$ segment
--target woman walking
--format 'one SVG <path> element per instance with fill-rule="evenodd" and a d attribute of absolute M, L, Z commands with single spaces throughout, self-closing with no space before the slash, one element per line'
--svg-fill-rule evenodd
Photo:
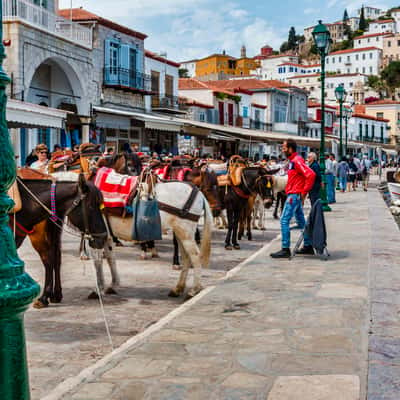
<path fill-rule="evenodd" d="M 348 174 L 350 169 L 347 161 L 346 157 L 343 156 L 339 164 L 338 165 L 337 172 L 337 176 L 339 180 L 339 185 L 341 192 L 345 192 L 346 191 L 347 179 Z"/>
<path fill-rule="evenodd" d="M 348 164 L 349 167 L 348 178 L 347 188 L 349 192 L 350 192 L 352 188 L 354 192 L 356 189 L 357 179 L 357 175 L 359 171 L 359 169 L 353 157 L 351 157 Z"/>

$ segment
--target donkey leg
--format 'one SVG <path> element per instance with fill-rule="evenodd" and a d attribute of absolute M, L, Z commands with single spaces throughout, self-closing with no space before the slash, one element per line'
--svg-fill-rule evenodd
<path fill-rule="evenodd" d="M 177 297 L 181 296 L 184 292 L 186 287 L 186 282 L 190 265 L 190 262 L 179 238 L 176 235 L 176 241 L 181 252 L 182 256 L 182 266 L 180 276 L 177 284 L 176 287 L 169 292 L 169 296 L 172 297 Z"/>
<path fill-rule="evenodd" d="M 240 211 L 235 210 L 233 214 L 233 221 L 232 236 L 232 240 L 233 248 L 237 250 L 241 249 L 240 248 L 240 246 L 237 240 L 238 228 L 240 216 Z"/>
<path fill-rule="evenodd" d="M 140 259 L 142 260 L 146 260 L 147 246 L 147 242 L 141 242 L 140 244 L 141 250 L 141 254 Z"/>
<path fill-rule="evenodd" d="M 179 245 L 178 240 L 175 233 L 174 232 L 173 236 L 174 255 L 173 256 L 173 264 L 172 268 L 175 270 L 181 270 L 179 256 Z"/>
<path fill-rule="evenodd" d="M 111 286 L 110 286 L 105 290 L 105 294 L 117 294 L 116 290 L 115 289 L 120 286 L 120 278 L 118 273 L 114 251 L 113 252 L 112 240 L 109 239 L 106 244 L 104 248 L 104 255 L 106 259 L 109 266 L 112 280 L 111 282 Z"/>
<path fill-rule="evenodd" d="M 187 298 L 192 298 L 202 290 L 203 290 L 203 286 L 201 284 L 201 268 L 202 268 L 200 255 L 200 251 L 195 241 L 188 239 L 182 241 L 183 248 L 182 252 L 185 252 L 187 257 L 189 258 L 189 263 L 193 266 L 194 270 L 193 280 L 193 284 L 190 290 L 188 291 Z"/>
<path fill-rule="evenodd" d="M 93 253 L 94 265 L 96 273 L 96 278 L 98 293 L 97 291 L 93 291 L 89 294 L 88 299 L 98 299 L 99 293 L 101 294 L 103 292 L 104 288 L 104 283 L 103 262 L 103 250 L 99 249 L 93 249 Z"/>
<path fill-rule="evenodd" d="M 247 237 L 249 241 L 252 241 L 252 235 L 251 226 L 252 218 L 252 214 L 250 213 L 247 217 Z"/>
<path fill-rule="evenodd" d="M 228 225 L 228 227 L 225 242 L 225 249 L 228 250 L 232 250 L 231 239 L 233 227 L 233 210 L 229 209 L 227 209 Z"/>

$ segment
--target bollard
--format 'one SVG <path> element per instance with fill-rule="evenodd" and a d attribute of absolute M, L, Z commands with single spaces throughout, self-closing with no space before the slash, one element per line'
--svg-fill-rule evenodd
<path fill-rule="evenodd" d="M 14 203 L 7 195 L 7 191 L 14 181 L 16 176 L 16 169 L 14 155 L 8 131 L 6 119 L 6 87 L 10 80 L 3 70 L 2 65 L 5 55 L 2 37 L 2 25 L 0 31 L 0 400 L 28 400 L 30 396 L 25 341 L 23 314 L 31 302 L 39 293 L 39 286 L 24 270 L 24 264 L 18 256 L 13 235 L 8 223 L 9 222 L 8 213 L 13 207 Z M 2 10 L 0 4 L 0 19 L 2 22 Z"/>

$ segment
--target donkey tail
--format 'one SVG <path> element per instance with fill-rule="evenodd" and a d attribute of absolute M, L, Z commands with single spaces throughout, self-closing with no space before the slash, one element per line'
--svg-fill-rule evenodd
<path fill-rule="evenodd" d="M 203 211 L 204 209 L 204 226 L 202 238 L 200 246 L 200 254 L 202 266 L 204 268 L 208 268 L 210 259 L 211 249 L 211 241 L 212 231 L 213 219 L 210 207 L 208 202 L 204 196 Z"/>

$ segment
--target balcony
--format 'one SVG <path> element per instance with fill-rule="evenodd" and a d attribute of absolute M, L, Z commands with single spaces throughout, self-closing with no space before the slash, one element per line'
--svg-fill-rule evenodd
<path fill-rule="evenodd" d="M 188 106 L 179 101 L 179 97 L 170 95 L 152 94 L 152 107 L 153 111 L 156 111 L 170 113 L 179 113 L 188 111 Z"/>
<path fill-rule="evenodd" d="M 88 49 L 92 49 L 92 29 L 76 23 L 55 14 L 42 7 L 36 5 L 26 0 L 2 0 L 3 10 L 3 22 L 7 22 L 20 21 L 32 27 L 43 31 L 65 40 L 84 47 Z"/>
<path fill-rule="evenodd" d="M 113 67 L 105 67 L 104 70 L 104 86 L 109 87 L 136 92 L 138 92 L 146 94 L 150 94 L 151 80 L 151 76 L 143 73 L 139 71 L 121 68 Z"/>
<path fill-rule="evenodd" d="M 261 122 L 263 121 L 258 120 L 250 119 L 250 129 L 260 130 L 265 131 L 272 131 L 272 124 Z"/>

